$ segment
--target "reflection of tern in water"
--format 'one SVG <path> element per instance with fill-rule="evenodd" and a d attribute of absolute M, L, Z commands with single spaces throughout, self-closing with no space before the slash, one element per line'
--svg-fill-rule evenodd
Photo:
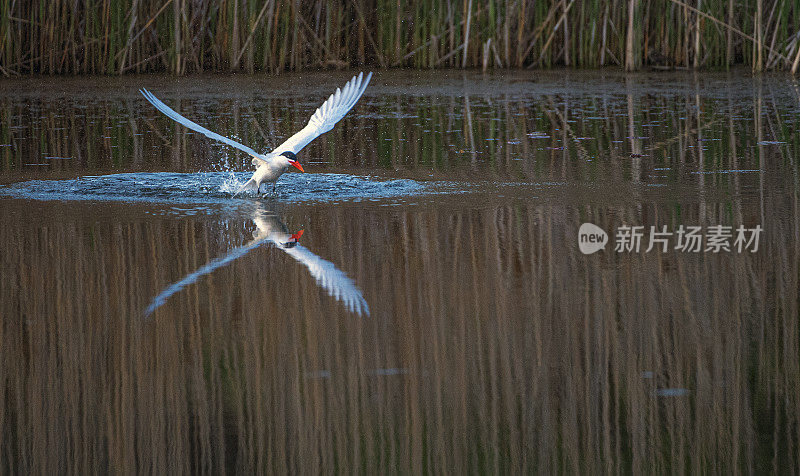
<path fill-rule="evenodd" d="M 332 263 L 321 258 L 298 243 L 304 229 L 292 234 L 274 212 L 259 208 L 253 213 L 253 222 L 257 228 L 253 234 L 254 239 L 250 243 L 232 250 L 226 255 L 210 262 L 169 286 L 156 296 L 146 310 L 144 315 L 148 316 L 165 303 L 167 299 L 187 286 L 194 283 L 201 277 L 241 257 L 264 243 L 271 243 L 305 266 L 318 285 L 327 291 L 329 295 L 344 303 L 348 311 L 363 315 L 369 315 L 369 307 L 361 292 L 350 278 Z"/>

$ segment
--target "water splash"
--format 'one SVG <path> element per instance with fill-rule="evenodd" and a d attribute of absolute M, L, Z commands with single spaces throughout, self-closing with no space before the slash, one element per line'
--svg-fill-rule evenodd
<path fill-rule="evenodd" d="M 0 188 L 0 196 L 14 198 L 53 201 L 108 201 L 197 204 L 231 203 L 233 193 L 251 177 L 249 172 L 236 173 L 220 171 L 201 173 L 130 173 L 96 176 L 84 176 L 77 179 L 63 180 L 34 180 L 11 184 Z M 307 174 L 287 174 L 279 180 L 275 199 L 296 202 L 322 202 L 388 198 L 429 193 L 434 193 L 432 184 L 407 179 L 381 180 L 369 177 L 344 174 Z M 253 198 L 245 193 L 233 200 Z"/>

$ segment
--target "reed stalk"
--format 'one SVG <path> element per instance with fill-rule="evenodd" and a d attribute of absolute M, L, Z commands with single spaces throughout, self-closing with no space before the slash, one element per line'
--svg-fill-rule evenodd
<path fill-rule="evenodd" d="M 740 64 L 756 70 L 784 70 L 797 72 L 796 59 L 800 32 L 800 9 L 787 0 L 697 0 L 689 3 L 682 0 L 581 0 L 493 0 L 475 3 L 471 0 L 423 0 L 403 3 L 396 0 L 358 0 L 297 2 L 293 0 L 198 2 L 182 0 L 88 0 L 76 3 L 71 0 L 55 0 L 51 2 L 3 2 L 0 6 L 0 74 L 109 74 L 163 72 L 175 74 L 230 71 L 264 72 L 352 67 L 364 65 L 424 68 L 437 67 L 481 68 L 485 55 L 493 67 L 537 67 L 570 66 L 584 69 L 616 63 L 629 71 L 651 66 L 711 68 Z M 491 39 L 490 51 L 482 51 Z"/>

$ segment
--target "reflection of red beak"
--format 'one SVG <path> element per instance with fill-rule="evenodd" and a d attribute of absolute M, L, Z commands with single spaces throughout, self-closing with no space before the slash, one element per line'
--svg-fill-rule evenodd
<path fill-rule="evenodd" d="M 298 161 L 290 160 L 290 165 L 291 165 L 298 169 L 302 172 L 304 172 L 304 170 L 302 166 Z"/>
<path fill-rule="evenodd" d="M 298 241 L 303 234 L 304 232 L 303 228 L 296 233 L 292 235 L 291 236 L 290 238 Z"/>

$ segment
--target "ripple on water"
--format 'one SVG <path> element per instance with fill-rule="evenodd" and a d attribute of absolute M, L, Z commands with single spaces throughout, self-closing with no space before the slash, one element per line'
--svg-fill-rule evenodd
<path fill-rule="evenodd" d="M 110 201 L 197 204 L 230 203 L 232 195 L 250 176 L 250 172 L 162 173 L 131 173 L 83 177 L 67 180 L 34 180 L 11 184 L 0 188 L 0 196 L 15 198 L 54 201 Z M 321 174 L 287 174 L 278 182 L 276 200 L 309 201 L 341 201 L 395 197 L 433 193 L 430 184 L 407 179 L 382 180 L 361 176 L 325 173 Z"/>

